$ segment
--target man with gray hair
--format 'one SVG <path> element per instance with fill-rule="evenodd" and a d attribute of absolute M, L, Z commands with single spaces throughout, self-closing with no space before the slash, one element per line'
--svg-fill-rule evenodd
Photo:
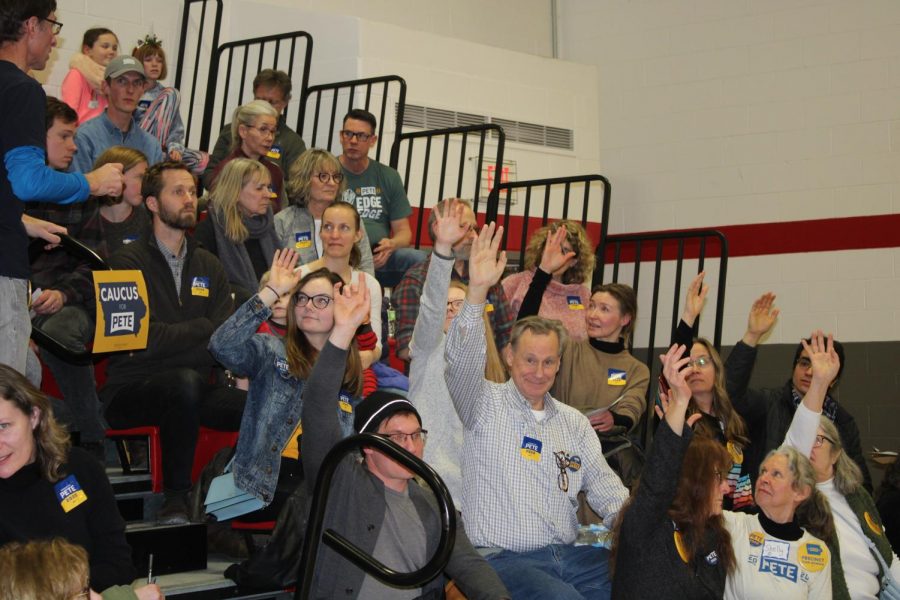
<path fill-rule="evenodd" d="M 464 428 L 464 450 L 462 458 L 464 522 L 471 540 L 497 572 L 515 599 L 548 598 L 608 598 L 611 591 L 607 564 L 608 550 L 591 546 L 573 546 L 577 535 L 578 492 L 584 491 L 589 504 L 610 528 L 629 494 L 603 457 L 601 445 L 587 418 L 578 411 L 554 399 L 549 393 L 560 364 L 560 354 L 567 334 L 559 321 L 532 316 L 516 322 L 503 355 L 511 379 L 502 385 L 484 379 L 485 354 L 483 315 L 488 291 L 501 277 L 507 264 L 505 254 L 497 255 L 502 229 L 491 224 L 484 227 L 472 245 L 468 266 L 469 283 L 465 303 L 448 330 L 445 355 L 447 387 Z"/>
<path fill-rule="evenodd" d="M 418 313 L 419 305 L 431 256 L 423 262 L 409 268 L 403 278 L 394 290 L 391 298 L 397 314 L 397 355 L 404 360 L 409 360 L 409 346 Z M 477 236 L 477 223 L 476 216 L 468 200 L 460 199 L 444 199 L 435 206 L 430 213 L 428 225 L 431 239 L 435 240 L 434 228 L 436 209 L 444 210 L 450 201 L 456 200 L 465 206 L 461 226 L 469 228 L 469 234 L 462 238 L 452 249 L 455 262 L 450 279 L 469 284 L 468 263 L 473 241 Z M 488 290 L 486 309 L 489 315 L 498 350 L 502 350 L 509 340 L 509 334 L 516 316 L 512 311 L 501 285 L 497 281 Z"/>

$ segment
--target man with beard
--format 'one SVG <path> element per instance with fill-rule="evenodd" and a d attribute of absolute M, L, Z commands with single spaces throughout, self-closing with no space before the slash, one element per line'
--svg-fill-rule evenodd
<path fill-rule="evenodd" d="M 230 290 L 224 269 L 216 257 L 198 246 L 186 233 L 197 222 L 197 188 L 192 174 L 183 163 L 165 162 L 149 167 L 143 178 L 142 193 L 152 216 L 153 237 L 128 245 L 109 259 L 114 269 L 142 270 L 147 285 L 151 314 L 147 350 L 112 355 L 109 362 L 107 382 L 100 395 L 107 407 L 106 416 L 112 427 L 159 426 L 162 451 L 162 466 L 165 501 L 158 516 L 160 524 L 180 524 L 188 521 L 186 496 L 191 484 L 190 474 L 199 425 L 233 431 L 239 429 L 246 393 L 238 389 L 209 383 L 214 361 L 207 348 L 211 335 L 233 310 Z"/>
<path fill-rule="evenodd" d="M 404 360 L 409 360 L 409 346 L 418 313 L 419 304 L 430 261 L 430 257 L 423 262 L 410 268 L 392 293 L 392 301 L 397 314 L 397 355 Z M 508 303 L 501 285 L 497 283 L 490 288 L 487 298 L 486 310 L 489 315 L 498 350 L 502 350 L 509 341 L 509 333 L 515 321 L 515 316 Z M 453 248 L 453 255 L 456 260 L 451 275 L 452 279 L 468 284 L 468 262 L 473 240 L 477 237 L 477 225 L 476 216 L 469 201 L 460 199 L 465 208 L 462 224 L 469 228 L 469 234 L 460 240 Z M 431 212 L 429 219 L 429 233 L 434 241 L 435 210 L 444 210 L 451 199 L 444 199 Z"/>

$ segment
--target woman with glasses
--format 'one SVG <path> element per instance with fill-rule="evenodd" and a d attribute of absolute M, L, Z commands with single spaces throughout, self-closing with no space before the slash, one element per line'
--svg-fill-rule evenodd
<path fill-rule="evenodd" d="M 236 108 L 234 112 L 231 126 L 232 140 L 231 152 L 216 166 L 209 180 L 204 179 L 204 183 L 209 185 L 211 191 L 215 189 L 219 175 L 227 163 L 236 158 L 245 158 L 257 161 L 264 165 L 270 174 L 270 187 L 274 196 L 272 204 L 274 214 L 278 213 L 284 204 L 284 175 L 280 167 L 268 158 L 268 154 L 272 148 L 277 132 L 279 114 L 273 106 L 264 100 L 254 100 Z"/>
<path fill-rule="evenodd" d="M 452 320 L 459 312 L 466 295 L 467 285 L 450 279 L 454 263 L 453 246 L 469 235 L 469 228 L 462 225 L 464 206 L 456 201 L 446 201 L 433 208 L 435 219 L 432 229 L 435 237 L 432 255 L 422 292 L 421 301 L 410 344 L 410 379 L 409 400 L 417 408 L 424 422 L 432 424 L 431 436 L 423 457 L 439 473 L 446 484 L 458 509 L 462 509 L 464 502 L 462 491 L 461 460 L 463 439 L 463 428 L 452 401 L 444 377 L 444 354 L 446 335 Z M 505 383 L 507 377 L 498 352 L 488 318 L 485 312 L 485 343 L 487 348 L 486 379 L 498 383 Z"/>
<path fill-rule="evenodd" d="M 290 167 L 286 184 L 286 191 L 290 204 L 276 215 L 275 224 L 281 247 L 294 249 L 299 254 L 299 265 L 307 264 L 322 257 L 324 249 L 320 234 L 322 215 L 325 209 L 336 201 L 346 187 L 339 160 L 328 152 L 320 149 L 310 149 L 303 153 Z M 358 269 L 374 276 L 374 267 L 371 246 L 365 228 L 361 228 L 362 236 L 357 245 L 360 255 L 360 261 Z"/>
<path fill-rule="evenodd" d="M 218 257 L 224 267 L 235 296 L 236 304 L 241 304 L 248 299 L 257 288 L 259 280 L 268 268 L 269 259 L 280 246 L 275 229 L 270 188 L 270 172 L 259 162 L 244 158 L 236 158 L 228 162 L 220 173 L 215 187 L 209 197 L 208 217 L 197 226 L 193 237 L 206 249 Z"/>
<path fill-rule="evenodd" d="M 302 480 L 302 469 L 299 458 L 301 391 L 334 325 L 333 291 L 335 284 L 342 282 L 339 275 L 321 268 L 303 276 L 295 269 L 298 256 L 291 248 L 275 251 L 267 284 L 236 311 L 212 336 L 209 348 L 214 357 L 228 369 L 248 376 L 250 383 L 233 465 L 235 483 L 242 490 L 265 502 L 267 506 L 249 518 L 259 520 L 274 519 L 286 499 Z M 354 342 L 351 348 L 339 394 L 333 401 L 345 436 L 353 432 L 353 408 L 359 401 L 362 389 L 360 358 Z M 257 332 L 258 327 L 270 317 L 274 303 L 285 293 L 292 293 L 287 312 L 287 330 L 284 339 Z"/>

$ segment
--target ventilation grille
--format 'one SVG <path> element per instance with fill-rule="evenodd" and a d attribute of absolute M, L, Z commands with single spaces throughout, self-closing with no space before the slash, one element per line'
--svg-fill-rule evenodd
<path fill-rule="evenodd" d="M 569 129 L 554 127 L 499 118 L 416 105 L 406 104 L 402 126 L 425 130 L 446 128 L 493 123 L 502 127 L 508 141 L 566 150 L 574 150 L 574 132 Z"/>

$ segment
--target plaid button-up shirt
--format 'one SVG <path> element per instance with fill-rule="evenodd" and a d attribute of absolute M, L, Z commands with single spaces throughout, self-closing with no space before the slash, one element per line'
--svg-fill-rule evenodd
<path fill-rule="evenodd" d="M 628 496 L 627 490 L 605 460 L 599 440 L 584 414 L 545 395 L 543 420 L 536 419 L 530 405 L 511 380 L 501 385 L 484 379 L 485 355 L 483 305 L 471 305 L 466 302 L 450 327 L 446 344 L 446 381 L 454 404 L 464 427 L 464 447 L 462 462 L 465 527 L 474 545 L 522 552 L 534 550 L 552 544 L 571 544 L 576 540 L 577 528 L 578 491 L 584 491 L 592 508 L 612 527 L 616 516 Z"/>

